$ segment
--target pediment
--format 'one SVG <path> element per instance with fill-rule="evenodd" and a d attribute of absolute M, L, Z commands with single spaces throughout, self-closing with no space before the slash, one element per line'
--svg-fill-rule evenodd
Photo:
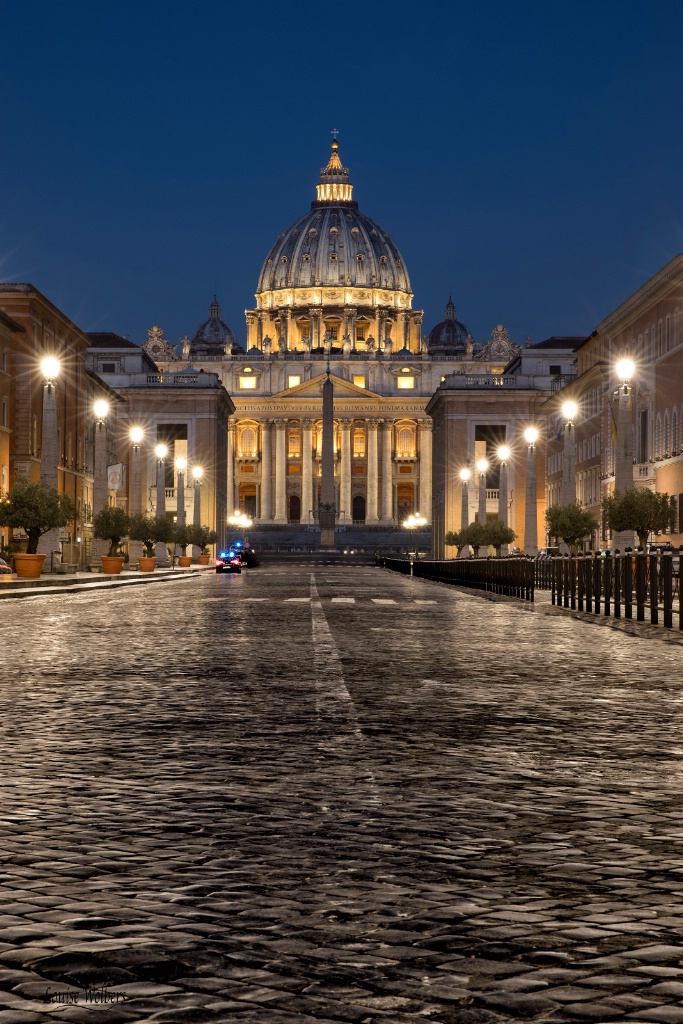
<path fill-rule="evenodd" d="M 321 397 L 323 385 L 327 377 L 327 373 L 322 373 L 293 387 L 277 393 L 274 397 L 281 398 L 300 398 Z M 335 399 L 346 397 L 353 398 L 359 397 L 381 399 L 380 395 L 370 390 L 362 388 L 332 373 L 330 377 L 334 388 L 334 395 Z"/>

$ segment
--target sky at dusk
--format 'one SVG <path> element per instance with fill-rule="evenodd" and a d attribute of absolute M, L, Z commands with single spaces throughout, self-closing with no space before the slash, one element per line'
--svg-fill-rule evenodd
<path fill-rule="evenodd" d="M 571 0 L 422 3 L 207 3 L 4 0 L 2 7 L 2 102 L 0 108 L 0 280 L 30 281 L 84 330 L 114 331 L 141 343 L 153 322 L 162 326 L 173 344 L 205 320 L 214 290 L 239 341 L 245 340 L 244 309 L 252 307 L 261 264 L 278 235 L 309 208 L 335 127 L 360 209 L 392 235 L 409 270 L 416 308 L 425 309 L 425 331 L 439 321 L 451 291 L 460 318 L 480 341 L 502 322 L 518 342 L 561 334 L 583 334 L 683 249 L 683 61 L 683 4 L 678 0 Z"/>

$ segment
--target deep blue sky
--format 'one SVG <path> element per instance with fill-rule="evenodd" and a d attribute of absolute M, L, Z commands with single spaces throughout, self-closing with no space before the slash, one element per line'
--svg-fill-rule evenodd
<path fill-rule="evenodd" d="M 204 320 L 215 288 L 225 317 L 241 340 L 262 261 L 279 233 L 309 208 L 320 166 L 327 162 L 332 127 L 340 130 L 340 152 L 362 210 L 389 231 L 403 254 L 427 330 L 441 318 L 450 290 L 461 318 L 479 341 L 502 321 L 517 339 L 584 333 L 683 248 L 683 77 L 680 46 L 683 31 L 681 0 L 492 0 L 485 2 L 263 2 L 254 6 L 200 2 L 29 0 L 21 5 L 5 0 L 2 21 L 2 97 L 0 121 L 0 280 L 31 281 L 85 330 L 113 330 L 141 343 L 150 324 L 158 322 L 173 343 Z"/>

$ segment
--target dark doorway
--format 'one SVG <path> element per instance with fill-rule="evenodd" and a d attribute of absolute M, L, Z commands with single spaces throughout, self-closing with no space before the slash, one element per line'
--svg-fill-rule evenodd
<path fill-rule="evenodd" d="M 366 515 L 366 501 L 364 496 L 360 495 L 356 495 L 353 499 L 352 504 L 352 518 L 354 523 L 365 523 Z"/>
<path fill-rule="evenodd" d="M 506 443 L 506 425 L 476 425 L 475 430 L 475 442 L 485 442 L 486 449 L 485 456 L 489 464 L 489 468 L 486 477 L 486 489 L 497 489 L 500 485 L 500 465 L 497 453 L 498 448 Z"/>
<path fill-rule="evenodd" d="M 297 523 L 300 522 L 301 516 L 301 501 L 299 495 L 291 495 L 288 500 L 288 521 Z"/>

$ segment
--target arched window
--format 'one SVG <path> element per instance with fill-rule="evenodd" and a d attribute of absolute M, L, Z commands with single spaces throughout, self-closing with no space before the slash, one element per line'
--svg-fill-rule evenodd
<path fill-rule="evenodd" d="M 663 448 L 663 454 L 666 458 L 670 455 L 669 436 L 669 427 L 670 423 L 669 418 L 669 414 L 668 409 L 665 414 L 664 421 Z"/>
<path fill-rule="evenodd" d="M 249 457 L 255 457 L 257 453 L 256 444 L 256 433 L 254 429 L 250 427 L 247 427 L 242 430 L 240 437 L 240 451 L 242 456 Z"/>
<path fill-rule="evenodd" d="M 661 457 L 661 442 L 662 426 L 661 415 L 658 415 L 656 420 L 655 437 L 655 458 Z"/>
<path fill-rule="evenodd" d="M 300 434 L 298 429 L 290 429 L 288 437 L 288 452 L 290 458 L 296 458 L 300 457 L 301 453 Z"/>
<path fill-rule="evenodd" d="M 361 428 L 356 428 L 353 432 L 353 453 L 354 457 L 361 458 L 365 457 L 365 431 Z"/>
<path fill-rule="evenodd" d="M 674 455 L 678 453 L 679 444 L 678 431 L 678 414 L 675 407 L 672 414 L 671 443 L 671 454 Z"/>
<path fill-rule="evenodd" d="M 414 437 L 413 430 L 409 427 L 401 427 L 397 433 L 397 454 L 400 456 L 412 456 L 414 453 Z"/>

